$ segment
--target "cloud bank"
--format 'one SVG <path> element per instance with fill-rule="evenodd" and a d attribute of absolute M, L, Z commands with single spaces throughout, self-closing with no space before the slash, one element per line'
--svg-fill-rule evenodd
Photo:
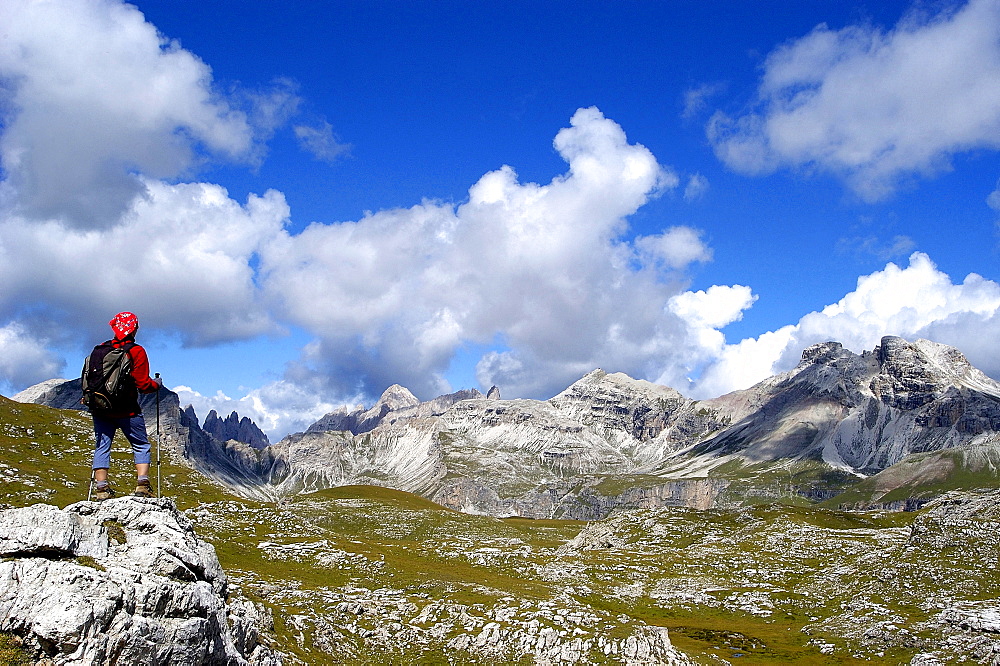
<path fill-rule="evenodd" d="M 502 384 L 512 394 L 539 396 L 560 388 L 586 370 L 603 363 L 645 373 L 655 349 L 665 350 L 684 332 L 685 324 L 666 308 L 667 300 L 681 289 L 684 271 L 693 263 L 707 261 L 711 256 L 696 230 L 681 226 L 626 242 L 627 217 L 662 190 L 677 187 L 680 180 L 643 146 L 629 143 L 622 128 L 594 108 L 577 110 L 567 127 L 558 133 L 553 143 L 569 170 L 546 184 L 522 183 L 509 165 L 485 175 L 469 189 L 468 201 L 456 206 L 430 200 L 408 209 L 381 211 L 353 223 L 312 225 L 301 233 L 268 245 L 261 253 L 265 296 L 281 319 L 315 332 L 319 340 L 303 357 L 304 366 L 329 379 L 331 391 L 373 393 L 396 381 L 423 395 L 434 395 L 449 389 L 442 376 L 460 346 L 502 340 L 504 348 L 484 357 L 476 372 L 483 385 Z"/>
<path fill-rule="evenodd" d="M 706 130 L 718 158 L 735 170 L 750 175 L 768 174 L 785 167 L 829 173 L 844 180 L 864 201 L 882 200 L 914 177 L 934 175 L 950 168 L 952 156 L 975 149 L 1000 147 L 1000 5 L 994 0 L 974 0 L 961 7 L 932 15 L 913 12 L 890 32 L 867 26 L 851 26 L 836 31 L 820 24 L 808 35 L 776 49 L 765 60 L 754 111 L 733 116 L 719 111 L 711 119 Z"/>

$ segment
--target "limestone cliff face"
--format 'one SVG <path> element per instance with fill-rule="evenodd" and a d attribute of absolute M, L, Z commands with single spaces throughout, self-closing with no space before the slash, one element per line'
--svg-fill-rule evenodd
<path fill-rule="evenodd" d="M 415 419 L 399 424 L 389 424 L 369 433 L 357 435 L 342 431 L 300 433 L 288 437 L 264 451 L 257 471 L 263 481 L 281 495 L 345 485 L 361 484 L 386 486 L 419 493 L 427 492 L 445 473 L 438 438 L 438 423 L 434 420 Z"/>
<path fill-rule="evenodd" d="M 167 500 L 124 497 L 100 502 L 81 502 L 61 510 L 48 504 L 0 511 L 0 630 L 20 636 L 30 652 L 55 664 L 245 665 L 280 665 L 280 656 L 257 642 L 260 609 L 245 600 L 227 605 L 227 581 L 212 547 L 195 536 L 189 521 Z"/>
<path fill-rule="evenodd" d="M 647 470 L 655 467 L 665 459 L 703 437 L 726 426 L 730 418 L 725 410 L 705 409 L 702 404 L 687 398 L 674 389 L 631 378 L 621 373 L 608 374 L 596 369 L 549 401 L 563 416 L 578 422 L 610 441 L 634 460 L 637 466 Z"/>

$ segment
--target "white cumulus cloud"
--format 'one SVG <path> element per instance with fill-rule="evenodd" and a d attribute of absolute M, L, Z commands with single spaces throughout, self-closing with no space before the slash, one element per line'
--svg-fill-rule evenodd
<path fill-rule="evenodd" d="M 146 181 L 148 196 L 137 200 L 119 225 L 102 230 L 68 230 L 56 222 L 30 222 L 15 217 L 0 222 L 0 282 L 6 286 L 0 293 L 0 318 L 30 308 L 47 312 L 53 321 L 72 320 L 79 329 L 97 337 L 107 334 L 105 323 L 115 312 L 128 309 L 139 314 L 145 327 L 176 331 L 187 344 L 206 344 L 249 337 L 274 330 L 275 325 L 260 298 L 251 262 L 263 244 L 282 235 L 289 211 L 282 195 L 272 190 L 261 197 L 251 195 L 244 206 L 232 200 L 221 186 L 205 184 L 168 185 L 157 181 Z"/>
<path fill-rule="evenodd" d="M 188 173 L 207 152 L 229 159 L 250 157 L 254 146 L 253 128 L 246 115 L 213 91 L 211 69 L 197 57 L 157 32 L 135 6 L 111 0 L 8 0 L 0 4 L 0 126 L 0 160 L 7 176 L 2 189 L 3 203 L 25 217 L 47 220 L 56 219 L 77 228 L 99 228 L 112 225 L 144 186 L 137 172 L 153 178 L 171 178 Z"/>
<path fill-rule="evenodd" d="M 703 242 L 699 231 L 690 227 L 679 226 L 670 228 L 663 232 L 658 234 L 637 237 L 634 241 L 634 245 L 640 256 L 647 265 L 654 265 L 660 263 L 671 269 L 683 270 L 693 263 L 710 261 L 712 257 L 711 249 Z"/>
<path fill-rule="evenodd" d="M 331 162 L 350 150 L 350 146 L 339 141 L 334 133 L 331 124 L 324 121 L 313 125 L 307 125 L 303 124 L 294 126 L 293 131 L 303 149 L 309 152 L 317 159 L 322 161 Z"/>
<path fill-rule="evenodd" d="M 663 189 L 677 187 L 680 179 L 641 145 L 629 143 L 622 128 L 595 108 L 579 109 L 553 143 L 568 164 L 568 171 L 546 184 L 522 183 L 509 165 L 486 174 L 470 188 L 468 200 L 458 206 L 430 201 L 405 209 L 381 211 L 353 223 L 317 224 L 264 249 L 262 265 L 267 296 L 281 316 L 319 336 L 304 358 L 305 365 L 337 381 L 341 393 L 363 386 L 371 394 L 397 381 L 428 398 L 449 388 L 442 378 L 459 346 L 502 340 L 507 349 L 488 354 L 477 367 L 481 383 L 504 386 L 505 395 L 543 395 L 555 392 L 599 364 L 645 374 L 656 353 L 665 353 L 674 338 L 685 335 L 683 322 L 665 308 L 669 299 L 683 289 L 683 272 L 691 263 L 710 260 L 711 253 L 696 230 L 681 226 L 628 243 L 626 218 Z"/>
<path fill-rule="evenodd" d="M 59 376 L 65 364 L 58 357 L 45 348 L 46 340 L 20 323 L 15 321 L 0 328 L 0 388 L 6 391 L 10 391 Z"/>
<path fill-rule="evenodd" d="M 708 191 L 710 186 L 707 178 L 699 173 L 690 176 L 684 191 L 684 199 L 687 201 L 693 201 L 703 198 Z"/>
<path fill-rule="evenodd" d="M 972 0 L 963 6 L 934 15 L 910 14 L 889 32 L 868 26 L 851 26 L 837 31 L 820 24 L 807 36 L 783 45 L 768 56 L 759 88 L 759 110 L 736 118 L 718 111 L 708 124 L 708 134 L 718 157 L 733 169 L 750 174 L 768 173 L 783 167 L 800 167 L 828 172 L 844 179 L 863 200 L 878 200 L 891 194 L 901 183 L 915 176 L 930 176 L 949 168 L 952 155 L 977 149 L 1000 148 L 1000 4 L 993 0 Z"/>
<path fill-rule="evenodd" d="M 1000 182 L 998 181 L 997 188 L 988 195 L 986 201 L 987 205 L 992 209 L 996 211 L 1000 211 Z"/>

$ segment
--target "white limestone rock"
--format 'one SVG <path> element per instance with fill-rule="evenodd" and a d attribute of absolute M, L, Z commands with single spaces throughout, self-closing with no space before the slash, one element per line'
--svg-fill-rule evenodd
<path fill-rule="evenodd" d="M 27 648 L 56 665 L 94 664 L 231 665 L 280 663 L 280 656 L 257 644 L 255 632 L 242 619 L 238 642 L 228 622 L 227 583 L 212 546 L 197 538 L 188 519 L 178 512 L 170 500 L 124 497 L 101 502 L 80 502 L 62 510 L 45 505 L 0 510 L 0 550 L 5 558 L 0 564 L 0 630 L 22 636 Z M 245 618 L 248 614 L 244 608 L 235 613 Z"/>

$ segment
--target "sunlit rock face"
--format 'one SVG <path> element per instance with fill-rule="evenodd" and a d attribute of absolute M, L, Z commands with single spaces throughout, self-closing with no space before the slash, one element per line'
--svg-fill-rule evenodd
<path fill-rule="evenodd" d="M 856 355 L 831 342 L 807 348 L 798 367 L 745 390 L 703 403 L 730 417 L 733 425 L 699 443 L 695 450 L 702 455 L 736 453 L 753 461 L 812 455 L 834 466 L 872 475 L 896 463 L 909 454 L 990 441 L 1000 428 L 1000 385 L 971 366 L 962 354 L 953 348 L 923 340 L 911 343 L 896 337 L 885 337 L 874 351 Z"/>

